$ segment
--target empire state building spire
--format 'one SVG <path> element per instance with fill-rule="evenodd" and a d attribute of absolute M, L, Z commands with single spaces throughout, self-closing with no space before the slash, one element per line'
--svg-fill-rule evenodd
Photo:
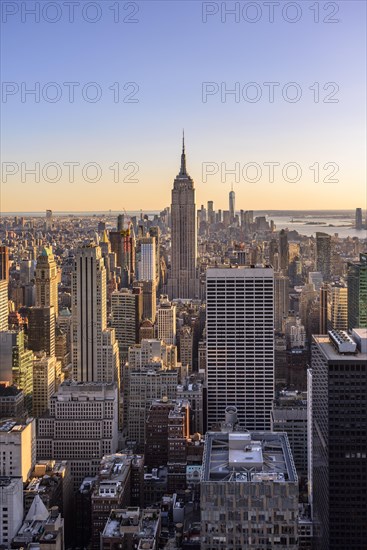
<path fill-rule="evenodd" d="M 184 130 L 183 130 L 182 149 L 181 160 L 181 164 L 180 175 L 187 175 L 186 168 L 186 160 L 185 149 Z"/>

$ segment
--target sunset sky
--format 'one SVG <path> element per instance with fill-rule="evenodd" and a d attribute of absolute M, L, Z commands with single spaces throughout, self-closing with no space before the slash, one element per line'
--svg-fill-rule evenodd
<path fill-rule="evenodd" d="M 69 22 L 69 13 L 61 1 L 60 21 L 50 22 L 57 14 L 51 9 L 36 22 L 31 15 L 3 13 L 1 48 L 2 53 L 1 152 L 2 164 L 1 211 L 84 210 L 157 210 L 169 205 L 173 180 L 179 170 L 182 128 L 185 128 L 188 171 L 195 181 L 198 205 L 213 199 L 215 208 L 225 208 L 232 181 L 236 192 L 236 207 L 247 209 L 342 209 L 366 206 L 366 123 L 365 100 L 366 3 L 361 1 L 320 2 L 319 23 L 315 22 L 314 2 L 303 1 L 295 3 L 302 11 L 299 21 L 291 23 L 282 17 L 283 1 L 275 10 L 272 24 L 264 2 L 258 2 L 259 21 L 250 23 L 241 12 L 239 21 L 229 15 L 221 22 L 220 3 L 195 1 L 91 2 L 100 8 L 101 19 L 93 23 L 83 20 L 82 6 L 89 3 L 82 0 L 75 8 L 75 22 Z M 261 92 L 261 97 L 256 103 L 229 95 L 221 102 L 220 86 L 234 89 L 236 81 L 248 99 Z M 282 169 L 288 163 L 298 163 L 302 171 L 301 180 L 294 183 L 283 180 Z M 83 181 L 82 169 L 88 163 L 98 163 L 102 174 L 100 182 Z M 242 172 L 247 163 L 256 163 L 262 168 L 262 177 L 256 182 L 245 181 Z M 298 102 L 286 101 L 282 95 L 283 86 L 294 81 L 303 94 Z M 62 168 L 60 182 L 45 181 L 42 172 L 51 180 L 56 172 L 47 163 L 58 163 Z M 101 99 L 94 103 L 83 98 L 82 89 L 89 82 L 97 83 L 84 91 L 92 100 L 97 89 L 103 92 Z M 30 95 L 21 98 L 25 88 L 34 88 L 38 81 L 40 89 L 39 103 Z M 203 82 L 212 82 L 215 94 L 202 98 Z M 40 182 L 24 171 L 39 162 Z M 232 169 L 240 166 L 240 182 L 234 174 L 224 177 L 223 168 Z M 74 103 L 69 102 L 69 89 L 65 82 L 76 82 Z M 273 103 L 269 101 L 269 88 L 264 82 L 277 82 Z M 269 182 L 269 162 L 277 163 L 274 182 Z M 204 179 L 204 163 L 210 163 L 215 174 Z M 340 181 L 322 181 L 337 165 L 340 170 L 332 178 Z M 69 182 L 70 162 L 75 162 L 75 182 Z M 136 165 L 138 170 L 132 181 L 123 181 Z M 100 11 L 91 6 L 85 13 L 91 19 Z M 319 163 L 320 181 L 314 182 L 315 163 Z M 203 11 L 215 10 L 220 10 L 203 21 Z M 290 20 L 298 15 L 291 7 L 286 14 Z M 297 88 L 285 86 L 291 99 Z M 93 178 L 96 170 L 90 166 L 86 177 Z M 120 167 L 119 181 L 114 181 L 117 163 Z M 255 178 L 254 167 L 249 167 L 248 178 Z M 117 86 L 119 82 L 120 102 L 115 102 Z M 51 102 L 59 89 L 61 101 Z M 330 4 L 339 7 L 338 13 L 332 14 Z M 324 18 L 339 19 L 334 23 L 323 22 Z M 290 179 L 296 175 L 291 167 L 287 173 Z M 121 101 L 123 97 L 138 100 L 130 103 Z M 120 21 L 114 22 L 118 4 Z M 249 9 L 248 20 L 257 15 Z M 318 88 L 320 96 L 319 103 L 314 100 Z M 228 10 L 237 2 L 227 2 Z M 324 102 L 328 97 L 339 102 Z"/>

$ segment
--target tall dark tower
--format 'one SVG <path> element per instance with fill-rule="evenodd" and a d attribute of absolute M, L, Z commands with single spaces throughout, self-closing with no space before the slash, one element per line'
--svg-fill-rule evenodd
<path fill-rule="evenodd" d="M 283 229 L 282 229 L 279 234 L 279 241 L 280 263 L 280 268 L 283 272 L 284 276 L 288 274 L 289 258 L 289 250 L 288 237 L 287 232 Z"/>
<path fill-rule="evenodd" d="M 170 299 L 179 298 L 194 298 L 198 296 L 197 261 L 197 240 L 196 217 L 195 192 L 194 183 L 192 179 L 188 174 L 186 168 L 186 161 L 184 137 L 183 138 L 180 173 L 175 178 L 172 193 L 171 216 L 171 270 L 170 277 L 168 281 L 168 293 Z"/>
<path fill-rule="evenodd" d="M 9 258 L 8 249 L 6 246 L 2 245 L 0 247 L 0 280 L 8 280 L 9 278 Z"/>
<path fill-rule="evenodd" d="M 119 214 L 117 220 L 117 231 L 121 231 L 124 230 L 124 216 L 123 214 Z"/>
<path fill-rule="evenodd" d="M 358 230 L 362 230 L 363 228 L 362 209 L 360 208 L 356 208 L 355 219 L 355 228 Z"/>
<path fill-rule="evenodd" d="M 321 272 L 325 281 L 329 281 L 331 276 L 331 236 L 325 233 L 321 232 L 316 232 L 316 263 L 317 271 Z"/>
<path fill-rule="evenodd" d="M 313 512 L 314 546 L 315 550 L 361 550 L 366 548 L 367 534 L 367 459 L 366 455 L 367 441 L 367 339 L 364 329 L 359 328 L 353 330 L 350 336 L 345 331 L 331 331 L 326 335 L 314 335 L 312 341 L 312 369 L 309 373 L 308 386 L 310 401 L 308 424 L 310 429 L 309 450 L 309 459 L 310 500 Z"/>

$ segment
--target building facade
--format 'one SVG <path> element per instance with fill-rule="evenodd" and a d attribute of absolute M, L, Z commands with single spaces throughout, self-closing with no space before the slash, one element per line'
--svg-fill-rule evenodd
<path fill-rule="evenodd" d="M 53 306 L 56 318 L 58 315 L 58 280 L 57 265 L 51 248 L 44 247 L 41 254 L 37 260 L 35 275 L 36 274 L 35 280 L 36 284 L 36 306 Z"/>
<path fill-rule="evenodd" d="M 55 356 L 55 311 L 54 306 L 36 306 L 29 309 L 28 320 L 28 348 L 35 352 L 45 351 L 48 356 Z"/>
<path fill-rule="evenodd" d="M 228 405 L 232 405 L 237 407 L 240 424 L 247 429 L 270 430 L 270 413 L 274 396 L 274 277 L 273 268 L 266 267 L 209 268 L 206 275 L 207 301 L 206 314 L 207 322 L 206 327 L 207 385 L 207 418 L 209 427 L 220 422 Z"/>
<path fill-rule="evenodd" d="M 156 242 L 154 237 L 144 237 L 139 240 L 140 248 L 140 259 L 138 265 L 138 281 L 152 281 L 156 282 Z"/>
<path fill-rule="evenodd" d="M 348 290 L 348 329 L 358 328 L 367 328 L 367 253 L 361 253 L 360 256 L 359 262 L 352 262 L 348 263 L 348 274 L 347 278 Z"/>
<path fill-rule="evenodd" d="M 167 344 L 176 345 L 176 305 L 168 300 L 168 296 L 164 295 L 161 297 L 157 311 L 157 317 L 158 339 L 163 341 Z"/>
<path fill-rule="evenodd" d="M 118 382 L 119 376 L 119 360 L 118 345 L 115 339 L 114 329 L 107 329 L 106 271 L 100 247 L 91 244 L 81 248 L 75 258 L 72 276 L 72 369 L 74 379 L 81 382 Z M 110 348 L 107 353 L 108 365 L 105 361 L 108 343 L 110 341 Z"/>
<path fill-rule="evenodd" d="M 32 472 L 36 459 L 36 422 L 34 418 L 29 418 L 24 422 L 18 422 L 17 419 L 9 419 L 0 423 L 0 446 L 1 450 L 0 461 L 0 475 L 5 476 L 20 476 L 25 483 Z"/>
<path fill-rule="evenodd" d="M 56 379 L 57 371 L 57 361 L 55 356 L 48 356 L 42 352 L 34 356 L 33 367 L 33 403 L 32 412 L 35 417 L 39 417 L 49 409 L 51 397 L 55 392 L 57 383 Z"/>
<path fill-rule="evenodd" d="M 57 393 L 51 397 L 50 412 L 38 419 L 37 440 L 37 460 L 43 459 L 68 460 L 74 480 L 74 486 L 77 490 L 85 477 L 96 475 L 98 471 L 101 457 L 116 452 L 118 441 L 118 399 L 117 388 L 114 383 L 79 383 L 67 381 L 60 385 Z"/>
<path fill-rule="evenodd" d="M 331 276 L 331 236 L 325 233 L 321 232 L 316 232 L 316 265 L 317 271 L 321 272 L 325 281 L 329 281 Z"/>
<path fill-rule="evenodd" d="M 129 347 L 135 344 L 139 341 L 139 329 L 143 311 L 143 296 L 140 288 L 135 288 L 131 290 L 125 288 L 118 291 L 113 292 L 111 298 L 111 325 L 115 330 L 120 352 L 121 359 L 126 361 Z"/>

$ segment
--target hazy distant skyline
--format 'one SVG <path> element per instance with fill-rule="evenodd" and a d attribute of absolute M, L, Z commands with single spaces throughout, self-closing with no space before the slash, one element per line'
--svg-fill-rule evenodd
<path fill-rule="evenodd" d="M 293 25 L 276 16 L 274 24 L 267 21 L 263 2 L 259 2 L 264 17 L 257 23 L 221 21 L 220 14 L 209 16 L 207 23 L 202 23 L 202 2 L 138 2 L 137 23 L 113 23 L 113 1 L 104 0 L 102 20 L 92 24 L 77 16 L 70 24 L 64 14 L 59 22 L 22 23 L 19 16 L 11 16 L 2 26 L 2 81 L 18 85 L 55 82 L 63 91 L 62 99 L 58 103 L 28 101 L 21 103 L 20 92 L 2 99 L 2 162 L 25 163 L 29 167 L 39 161 L 41 168 L 54 161 L 64 168 L 59 183 L 35 182 L 30 175 L 23 184 L 18 174 L 1 183 L 1 212 L 41 211 L 47 208 L 57 211 L 159 210 L 170 203 L 173 181 L 179 170 L 182 128 L 185 128 L 188 171 L 195 182 L 197 207 L 213 199 L 216 208 L 227 209 L 229 192 L 233 181 L 238 207 L 249 210 L 352 209 L 366 206 L 365 119 L 365 26 L 366 4 L 358 1 L 338 2 L 340 23 L 329 24 L 313 22 L 312 2 L 302 1 L 302 18 Z M 245 83 L 256 82 L 264 96 L 256 103 L 241 100 L 237 104 L 230 95 L 223 104 L 219 92 L 202 102 L 203 82 L 226 83 L 228 90 L 238 81 L 242 90 Z M 203 163 L 226 164 L 227 168 L 255 162 L 262 167 L 263 176 L 257 183 L 235 182 L 234 175 L 222 183 L 220 172 L 203 182 Z M 127 162 L 139 165 L 138 183 L 114 182 L 111 166 L 118 162 L 122 168 Z M 328 162 L 339 165 L 338 182 L 314 182 L 310 167 L 319 162 L 321 177 L 332 171 L 321 168 Z M 134 93 L 134 85 L 123 91 L 124 82 L 138 83 L 137 103 L 113 103 L 115 89 L 108 88 L 119 81 L 121 94 Z M 81 167 L 90 162 L 100 164 L 103 175 L 99 183 L 87 183 L 80 177 Z M 103 92 L 102 100 L 94 104 L 83 100 L 79 91 L 87 82 L 96 82 Z M 323 90 L 324 83 L 335 82 L 340 89 L 335 93 L 338 103 L 314 103 L 315 82 L 319 82 L 321 99 L 334 90 Z M 298 183 L 282 182 L 281 167 L 295 161 L 302 169 L 303 177 Z M 278 88 L 295 81 L 303 93 L 300 101 L 293 103 L 283 100 Z M 65 82 L 80 82 L 74 103 L 68 103 Z M 273 104 L 265 99 L 268 89 L 264 82 L 279 82 Z M 77 162 L 75 183 L 68 182 L 66 163 Z M 267 180 L 268 169 L 263 163 L 277 162 L 274 184 Z"/>

